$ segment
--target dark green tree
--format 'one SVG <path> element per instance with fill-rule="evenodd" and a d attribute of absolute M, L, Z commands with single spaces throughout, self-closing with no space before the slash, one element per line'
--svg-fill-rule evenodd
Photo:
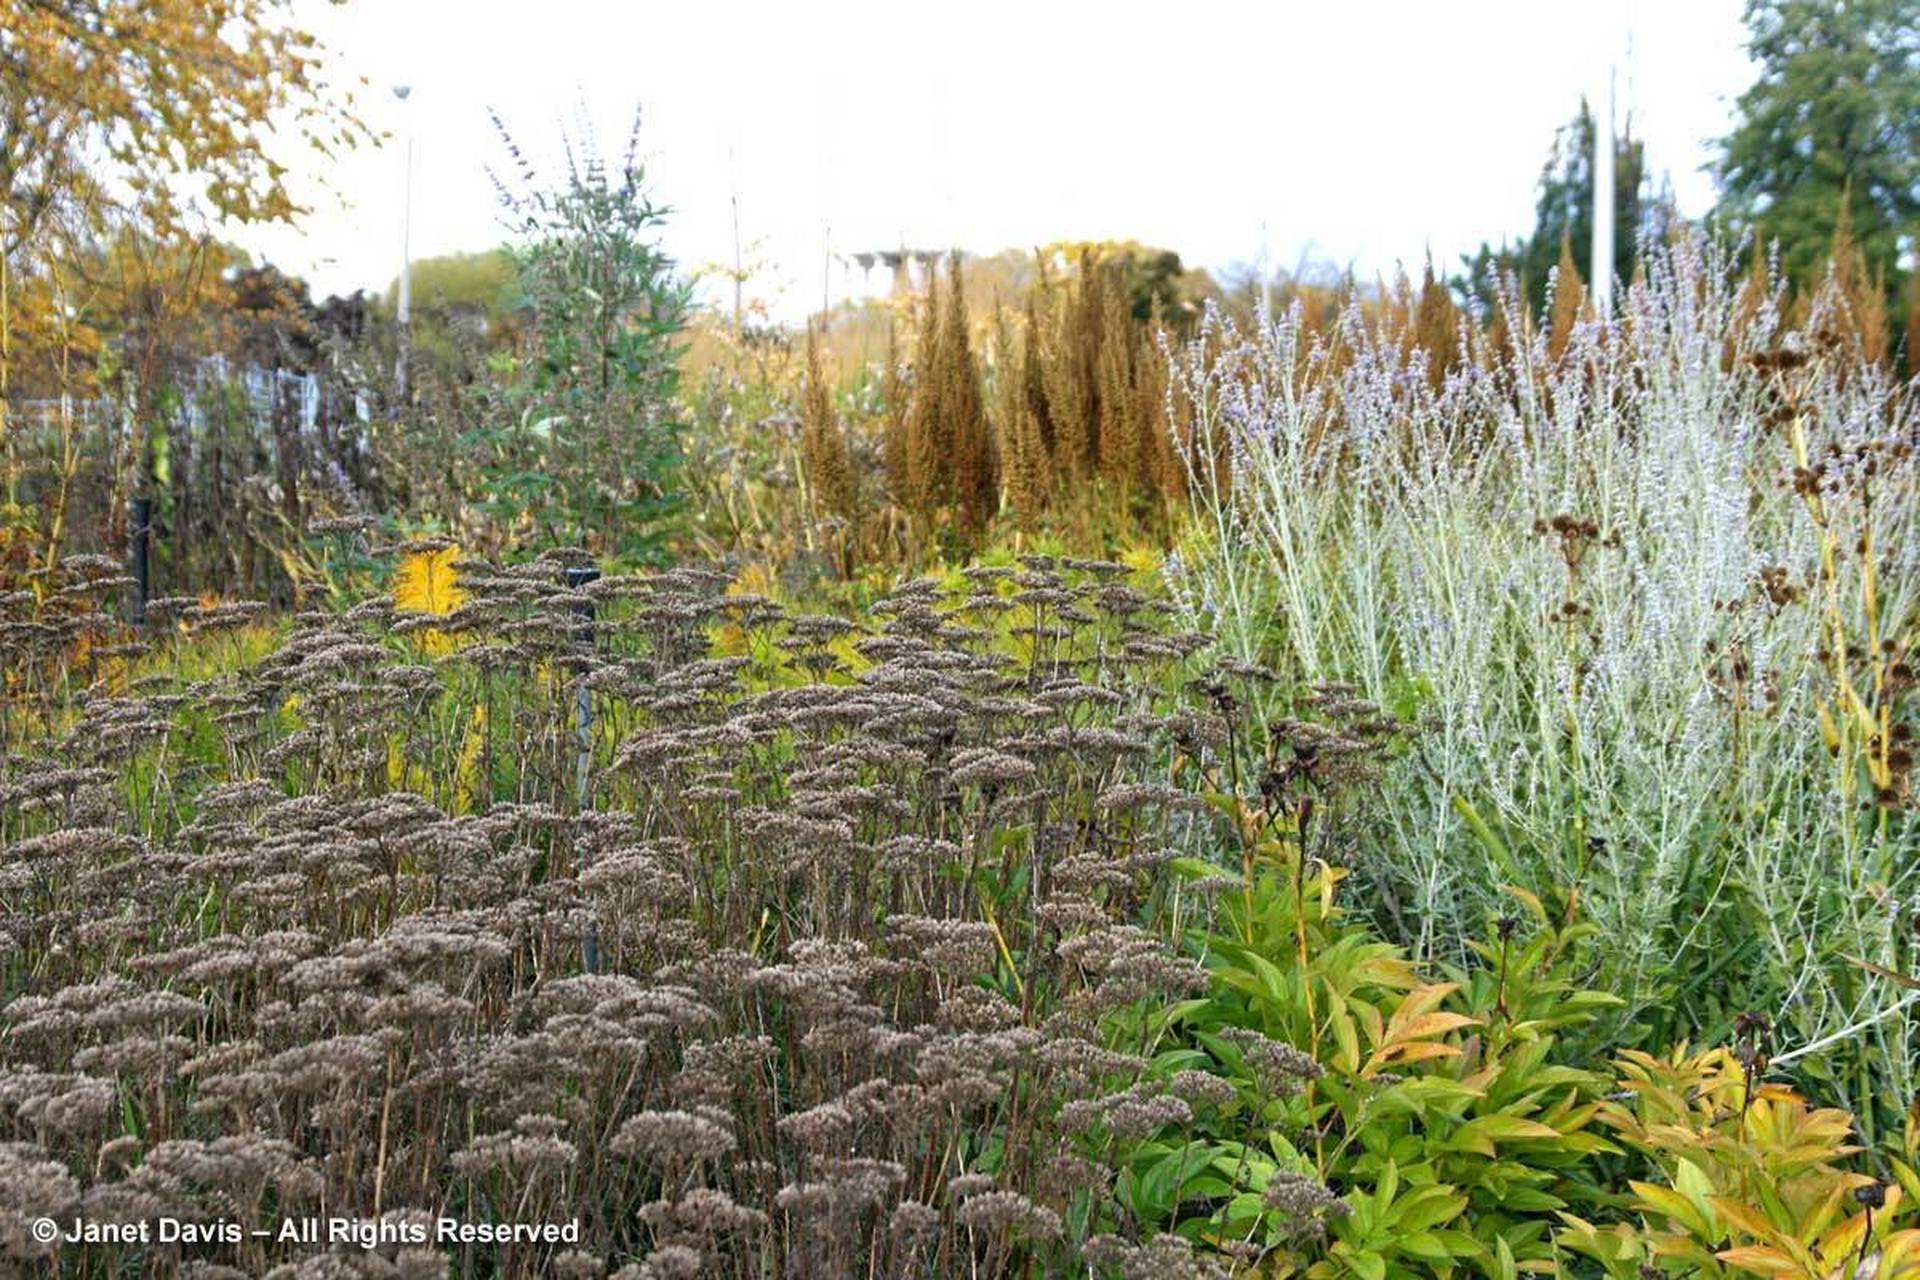
<path fill-rule="evenodd" d="M 1718 172 L 1722 195 L 1716 217 L 1726 226 L 1778 242 L 1788 278 L 1804 286 L 1823 272 L 1845 202 L 1853 238 L 1869 272 L 1880 276 L 1896 303 L 1895 270 L 1920 221 L 1920 0 L 1748 0 L 1745 15 L 1759 78 L 1738 100 L 1735 130 L 1723 140 Z"/>
<path fill-rule="evenodd" d="M 1463 255 L 1464 275 L 1454 280 L 1455 287 L 1488 303 L 1493 299 L 1497 274 L 1517 273 L 1531 309 L 1537 314 L 1543 309 L 1549 275 L 1560 258 L 1563 241 L 1569 244 L 1583 281 L 1592 279 L 1593 161 L 1597 123 L 1584 97 L 1574 118 L 1558 131 L 1538 182 L 1534 224 L 1530 233 L 1511 246 L 1483 244 L 1475 254 Z M 1632 137 L 1629 120 L 1615 140 L 1615 188 L 1613 272 L 1619 280 L 1631 279 L 1641 234 L 1661 235 L 1670 216 L 1671 200 L 1649 189 L 1643 144 Z"/>

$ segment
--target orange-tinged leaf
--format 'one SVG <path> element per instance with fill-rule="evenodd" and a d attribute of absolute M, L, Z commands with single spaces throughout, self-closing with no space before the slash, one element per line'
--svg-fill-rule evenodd
<path fill-rule="evenodd" d="M 1482 1020 L 1465 1015 L 1448 1012 L 1431 1012 L 1415 1018 L 1399 1029 L 1399 1039 L 1421 1039 L 1446 1033 L 1463 1027 L 1480 1025 Z"/>
<path fill-rule="evenodd" d="M 1890 1234 L 1881 1240 L 1882 1268 L 1881 1274 L 1889 1277 L 1911 1275 L 1916 1270 L 1920 1270 L 1920 1229 L 1907 1229 Z"/>
<path fill-rule="evenodd" d="M 1393 1015 L 1392 1022 L 1398 1024 L 1416 1017 L 1434 1008 L 1457 988 L 1457 984 L 1448 982 L 1422 986 L 1407 993 Z"/>
<path fill-rule="evenodd" d="M 1504 884 L 1502 889 L 1522 902 L 1538 922 L 1545 923 L 1547 919 L 1547 912 L 1538 896 L 1525 888 L 1512 884 Z"/>
<path fill-rule="evenodd" d="M 1846 1218 L 1821 1237 L 1814 1250 L 1821 1256 L 1830 1258 L 1844 1256 L 1856 1252 L 1867 1229 L 1867 1215 L 1863 1212 Z"/>
<path fill-rule="evenodd" d="M 1768 1275 L 1800 1275 L 1804 1272 L 1792 1258 L 1776 1249 L 1762 1246 L 1742 1246 L 1719 1251 L 1713 1256 L 1733 1266 Z"/>
<path fill-rule="evenodd" d="M 1465 1127 L 1484 1134 L 1497 1140 L 1544 1139 L 1557 1139 L 1562 1136 L 1559 1131 L 1547 1125 L 1528 1118 L 1502 1113 L 1494 1113 L 1473 1118 Z"/>
<path fill-rule="evenodd" d="M 1458 1046 L 1428 1041 L 1416 1041 L 1388 1045 L 1376 1051 L 1368 1060 L 1360 1074 L 1370 1077 L 1390 1063 L 1406 1064 L 1435 1058 L 1460 1055 L 1462 1051 Z"/>

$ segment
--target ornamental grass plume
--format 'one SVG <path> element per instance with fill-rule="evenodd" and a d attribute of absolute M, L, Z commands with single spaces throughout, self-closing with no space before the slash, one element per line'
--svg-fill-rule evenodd
<path fill-rule="evenodd" d="M 835 516 L 848 520 L 858 517 L 856 479 L 850 462 L 845 430 L 833 406 L 831 390 L 821 372 L 818 330 L 810 323 L 807 338 L 807 379 L 802 400 L 802 455 L 818 516 Z"/>

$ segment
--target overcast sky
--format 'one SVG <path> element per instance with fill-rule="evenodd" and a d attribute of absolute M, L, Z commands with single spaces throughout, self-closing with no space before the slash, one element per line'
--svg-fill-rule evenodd
<path fill-rule="evenodd" d="M 1750 75 L 1738 0 L 1340 0 L 1164 3 L 732 4 L 700 0 L 354 0 L 341 7 L 311 0 L 302 19 L 329 42 L 335 79 L 364 76 L 363 116 L 394 139 L 297 178 L 312 213 L 299 229 L 248 232 L 242 242 L 327 292 L 386 286 L 401 260 L 404 133 L 414 135 L 411 242 L 415 258 L 499 243 L 503 233 L 486 169 L 504 156 L 486 115 L 491 105 L 548 173 L 561 122 L 584 104 L 615 155 L 638 105 L 651 187 L 675 212 L 664 239 L 688 269 L 733 256 L 732 196 L 738 195 L 742 238 L 759 241 L 772 269 L 759 288 L 788 316 L 860 288 L 862 272 L 832 258 L 901 245 L 986 252 L 1068 238 L 1130 238 L 1176 249 L 1193 265 L 1332 263 L 1370 274 L 1433 257 L 1445 269 L 1483 239 L 1523 233 L 1530 225 L 1534 185 L 1556 129 L 1602 81 L 1609 53 L 1617 51 L 1620 112 L 1646 142 L 1651 171 L 1669 175 L 1684 213 L 1703 212 L 1714 190 L 1702 167 Z M 413 89 L 404 106 L 390 91 L 399 82 Z"/>

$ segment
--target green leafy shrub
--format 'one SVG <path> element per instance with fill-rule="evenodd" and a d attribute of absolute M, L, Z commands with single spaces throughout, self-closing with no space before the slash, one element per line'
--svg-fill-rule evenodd
<path fill-rule="evenodd" d="M 1551 1266 L 1556 1211 L 1602 1202 L 1594 1158 L 1620 1149 L 1593 1129 L 1598 1101 L 1612 1085 L 1608 1073 L 1576 1065 L 1559 1037 L 1617 999 L 1577 987 L 1570 977 L 1593 926 L 1563 925 L 1525 892 L 1526 922 L 1504 916 L 1475 948 L 1480 962 L 1435 980 L 1340 901 L 1347 875 L 1326 857 L 1359 834 L 1361 815 L 1353 802 L 1404 737 L 1404 728 L 1343 688 L 1327 688 L 1307 699 L 1316 716 L 1214 733 L 1224 757 L 1188 765 L 1242 856 L 1238 885 L 1218 892 L 1218 911 L 1183 929 L 1185 949 L 1207 965 L 1210 990 L 1173 1011 L 1156 1068 L 1174 1075 L 1201 1072 L 1229 1083 L 1180 1135 L 1137 1146 L 1121 1186 L 1133 1215 L 1259 1265 L 1261 1275 L 1362 1276 L 1446 1275 L 1461 1267 L 1498 1277 Z M 1207 690 L 1226 717 L 1246 704 L 1223 678 Z M 1202 884 L 1220 876 L 1211 863 L 1180 859 L 1175 873 Z"/>
<path fill-rule="evenodd" d="M 507 138 L 518 167 L 519 191 L 500 183 L 501 199 L 524 242 L 517 250 L 519 279 L 532 315 L 534 352 L 514 363 L 503 403 L 508 419 L 480 429 L 491 455 L 477 507 L 512 525 L 529 521 L 539 545 L 574 544 L 632 563 L 659 561 L 665 550 L 670 518 L 681 508 L 678 402 L 680 342 L 690 296 L 656 238 L 667 211 L 650 199 L 637 153 L 638 116 L 624 156 L 615 169 L 594 153 L 591 133 L 570 144 L 563 183 L 543 186 Z"/>

